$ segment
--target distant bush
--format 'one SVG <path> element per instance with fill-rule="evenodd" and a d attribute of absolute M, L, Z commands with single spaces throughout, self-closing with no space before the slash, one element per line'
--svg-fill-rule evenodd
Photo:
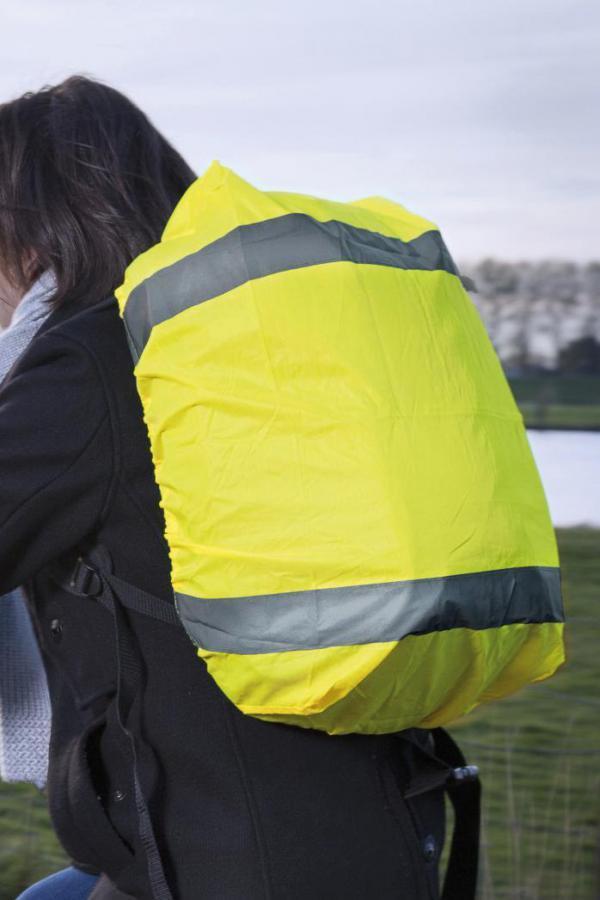
<path fill-rule="evenodd" d="M 600 374 L 600 342 L 593 336 L 589 335 L 573 341 L 559 351 L 558 367 L 562 372 L 595 375 Z"/>

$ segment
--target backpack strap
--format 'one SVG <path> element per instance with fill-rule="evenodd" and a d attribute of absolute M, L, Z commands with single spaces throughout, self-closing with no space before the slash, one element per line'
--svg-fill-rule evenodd
<path fill-rule="evenodd" d="M 80 557 L 69 573 L 53 572 L 54 579 L 63 589 L 72 594 L 95 599 L 111 612 L 114 622 L 117 659 L 117 721 L 128 742 L 132 758 L 134 795 L 138 824 L 138 833 L 145 855 L 152 900 L 174 900 L 167 882 L 145 794 L 145 786 L 156 778 L 156 762 L 152 749 L 142 738 L 141 719 L 141 705 L 145 680 L 143 666 L 135 636 L 124 609 L 133 610 L 171 625 L 180 625 L 176 611 L 169 603 L 145 592 L 113 575 L 109 556 L 103 548 L 96 548 L 84 559 Z"/>
<path fill-rule="evenodd" d="M 114 600 L 113 594 L 117 592 L 121 606 L 133 611 L 181 628 L 182 626 L 174 605 L 119 578 L 102 567 L 92 565 L 88 560 L 78 557 L 74 568 L 67 579 L 60 579 L 60 586 L 69 592 L 81 596 L 93 597 L 112 612 Z M 111 590 L 106 590 L 107 585 Z"/>
<path fill-rule="evenodd" d="M 454 828 L 445 879 L 442 900 L 469 900 L 476 897 L 479 856 L 481 813 L 481 787 L 478 766 L 468 765 L 459 747 L 447 731 L 441 728 L 433 729 L 433 735 L 436 755 L 453 769 L 445 788 L 454 810 Z"/>
<path fill-rule="evenodd" d="M 445 729 L 436 728 L 426 732 L 430 740 L 424 741 L 417 736 L 425 734 L 419 728 L 397 733 L 397 737 L 410 743 L 421 760 L 418 770 L 405 786 L 404 798 L 408 800 L 431 790 L 443 788 L 451 801 L 454 812 L 454 826 L 441 900 L 476 900 L 480 835 L 481 797 L 481 786 L 478 767 L 467 763 L 458 745 Z"/>

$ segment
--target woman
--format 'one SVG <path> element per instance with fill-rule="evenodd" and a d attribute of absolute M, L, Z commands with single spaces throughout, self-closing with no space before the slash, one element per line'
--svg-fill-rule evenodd
<path fill-rule="evenodd" d="M 16 590 L 0 598 L 0 740 L 0 779 L 9 782 L 29 781 L 42 789 L 46 785 L 50 728 L 50 708 L 47 680 L 37 641 L 21 590 Z M 24 297 L 20 298 L 6 281 L 0 284 L 0 325 L 4 328 L 0 334 L 0 384 L 25 350 L 51 311 L 48 301 L 55 291 L 55 281 L 51 272 L 44 272 L 32 285 Z M 19 896 L 19 900 L 41 900 L 58 896 L 64 900 L 85 900 L 95 885 L 97 876 L 69 867 L 36 884 Z"/>
<path fill-rule="evenodd" d="M 28 781 L 43 789 L 46 782 L 50 723 L 50 706 L 46 675 L 30 618 L 21 591 L 17 590 L 0 598 L 0 724 L 0 779 L 7 782 Z M 10 285 L 0 286 L 0 385 L 33 338 L 50 311 L 47 301 L 52 295 L 55 281 L 50 273 L 44 273 L 21 300 L 15 313 L 8 304 Z M 7 323 L 10 317 L 10 328 L 2 328 L 3 318 Z"/>
<path fill-rule="evenodd" d="M 195 177 L 191 169 L 131 102 L 114 90 L 83 77 L 0 106 L 0 267 L 18 300 L 41 271 L 52 270 L 57 283 L 52 312 L 0 391 L 0 594 L 27 582 L 30 608 L 47 671 L 53 718 L 49 770 L 49 806 L 54 826 L 67 853 L 80 869 L 103 872 L 91 898 L 162 898 L 238 900 L 265 898 L 437 898 L 437 867 L 443 839 L 443 802 L 440 788 L 405 802 L 402 790 L 421 758 L 415 744 L 392 735 L 331 737 L 323 733 L 260 721 L 241 714 L 214 685 L 184 631 L 131 611 L 123 617 L 128 633 L 126 647 L 118 630 L 120 670 L 117 665 L 113 615 L 78 585 L 84 572 L 75 560 L 89 551 L 100 552 L 115 576 L 171 603 L 172 596 L 161 509 L 128 347 L 113 294 L 129 261 L 157 241 L 174 206 Z M 135 670 L 139 691 L 125 703 L 123 681 Z"/>

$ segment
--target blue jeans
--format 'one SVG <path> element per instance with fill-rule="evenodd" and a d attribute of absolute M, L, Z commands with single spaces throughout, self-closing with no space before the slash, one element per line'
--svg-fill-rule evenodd
<path fill-rule="evenodd" d="M 20 894 L 17 900 L 87 900 L 98 880 L 98 876 L 91 875 L 75 868 L 69 867 L 51 875 L 27 888 L 24 892 Z"/>

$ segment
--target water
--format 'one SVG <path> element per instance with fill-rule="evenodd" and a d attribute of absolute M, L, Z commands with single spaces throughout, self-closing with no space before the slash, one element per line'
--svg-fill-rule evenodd
<path fill-rule="evenodd" d="M 567 526 L 584 524 L 600 526 L 600 432 L 529 431 L 528 436 L 544 485 L 554 525 Z"/>

